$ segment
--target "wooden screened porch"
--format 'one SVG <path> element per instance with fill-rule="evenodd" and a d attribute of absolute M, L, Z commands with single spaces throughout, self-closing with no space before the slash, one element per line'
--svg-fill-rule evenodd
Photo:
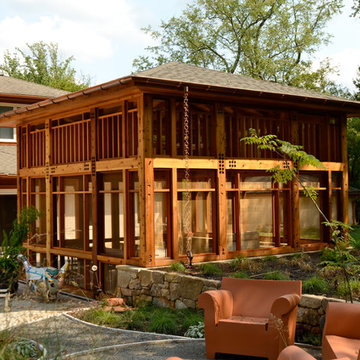
<path fill-rule="evenodd" d="M 167 265 L 175 261 L 187 261 L 184 228 L 184 170 L 188 165 L 190 174 L 192 250 L 195 262 L 226 259 L 239 255 L 263 255 L 321 248 L 331 239 L 315 208 L 304 195 L 296 181 L 283 186 L 273 183 L 267 170 L 282 162 L 271 153 L 258 150 L 239 141 L 251 127 L 263 134 L 274 134 L 281 138 L 304 146 L 305 150 L 323 161 L 324 169 L 303 168 L 300 174 L 302 181 L 313 186 L 319 193 L 318 204 L 329 218 L 347 221 L 347 190 L 346 116 L 360 111 L 360 103 L 335 98 L 329 99 L 305 97 L 298 88 L 294 95 L 274 94 L 264 94 L 264 89 L 255 92 L 191 82 L 189 88 L 190 160 L 184 160 L 183 136 L 184 106 L 184 83 L 172 79 L 158 80 L 164 65 L 155 78 L 148 71 L 69 95 L 47 101 L 2 116 L 0 122 L 17 127 L 18 145 L 18 208 L 34 205 L 44 214 L 34 226 L 34 236 L 25 245 L 34 261 L 59 266 L 67 257 L 79 275 L 81 287 L 91 287 L 94 281 L 90 268 L 94 264 L 99 265 L 101 285 L 105 290 L 113 288 L 116 281 L 116 265 L 125 264 L 147 267 Z M 176 63 L 188 71 L 199 71 L 195 75 L 208 81 L 206 70 Z"/>

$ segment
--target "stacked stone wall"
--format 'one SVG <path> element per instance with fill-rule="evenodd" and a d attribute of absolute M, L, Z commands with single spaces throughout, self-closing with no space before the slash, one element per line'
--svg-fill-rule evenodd
<path fill-rule="evenodd" d="M 171 273 L 157 270 L 152 270 L 124 265 L 117 266 L 118 271 L 117 284 L 120 295 L 124 298 L 127 304 L 135 306 L 145 302 L 152 302 L 159 306 L 173 307 L 178 309 L 187 308 L 197 308 L 197 299 L 200 293 L 209 290 L 215 290 L 220 288 L 221 281 L 212 280 L 175 273 Z M 304 294 L 299 305 L 297 323 L 297 336 L 301 339 L 303 334 L 311 334 L 316 337 L 321 335 L 322 329 L 325 319 L 325 310 L 328 302 L 333 301 L 342 302 L 343 300 Z"/>

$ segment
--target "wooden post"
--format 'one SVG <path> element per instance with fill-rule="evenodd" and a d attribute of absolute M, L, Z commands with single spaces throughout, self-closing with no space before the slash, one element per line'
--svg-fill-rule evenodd
<path fill-rule="evenodd" d="M 97 198 L 98 189 L 96 169 L 97 147 L 96 137 L 97 119 L 97 109 L 93 108 L 90 112 L 90 140 L 91 146 L 90 150 L 91 160 L 91 173 L 92 191 L 91 195 L 92 209 L 92 213 L 89 215 L 92 216 L 93 235 L 92 258 L 93 263 L 97 265 L 97 258 L 99 245 L 98 216 L 98 196 Z M 99 280 L 101 283 L 101 278 Z"/>
<path fill-rule="evenodd" d="M 51 120 L 47 119 L 45 123 L 45 153 L 46 175 L 45 179 L 46 195 L 46 262 L 48 266 L 51 266 L 51 256 L 50 251 L 52 246 L 53 236 L 53 214 L 52 183 L 52 179 L 50 175 L 51 155 Z M 28 137 L 30 132 L 27 132 Z"/>
<path fill-rule="evenodd" d="M 177 169 L 172 167 L 171 172 L 172 170 L 171 183 L 171 200 L 172 214 L 171 225 L 172 227 L 171 231 L 172 237 L 172 253 L 173 259 L 178 259 L 179 255 L 178 242 L 178 203 L 177 198 L 178 200 L 177 181 Z"/>
<path fill-rule="evenodd" d="M 152 159 L 145 159 L 145 168 L 144 166 L 145 179 L 145 215 L 144 223 L 145 227 L 145 266 L 154 266 L 155 260 L 155 252 L 154 229 L 154 174 L 153 163 Z"/>
<path fill-rule="evenodd" d="M 224 260 L 227 256 L 227 244 L 226 211 L 226 174 L 224 157 L 225 151 L 225 124 L 224 109 L 220 104 L 216 104 L 215 108 L 216 114 L 216 152 L 219 158 L 219 164 L 217 174 L 217 189 L 218 199 L 213 199 L 213 201 L 216 201 L 217 207 L 217 225 L 218 223 L 217 232 L 217 241 L 219 258 Z"/>
<path fill-rule="evenodd" d="M 291 217 L 292 235 L 292 239 L 290 239 L 290 243 L 289 245 L 296 249 L 300 249 L 300 208 L 299 203 L 300 199 L 299 184 L 297 180 L 293 179 L 291 183 Z"/>
<path fill-rule="evenodd" d="M 170 113 L 171 125 L 170 129 L 171 133 L 171 155 L 172 157 L 176 157 L 177 155 L 176 140 L 177 142 L 176 135 L 176 102 L 175 98 L 171 98 L 170 101 Z"/>
<path fill-rule="evenodd" d="M 348 211 L 348 190 L 349 186 L 348 181 L 348 165 L 347 158 L 348 160 L 347 147 L 347 120 L 344 116 L 341 120 L 341 160 L 344 166 L 343 174 L 342 179 L 342 188 L 341 192 L 342 204 L 342 221 L 347 224 L 349 220 Z"/>
<path fill-rule="evenodd" d="M 144 95 L 144 110 L 143 114 L 144 118 L 144 127 L 143 131 L 144 137 L 144 156 L 145 158 L 149 158 L 153 156 L 152 139 L 152 99 L 149 95 Z"/>

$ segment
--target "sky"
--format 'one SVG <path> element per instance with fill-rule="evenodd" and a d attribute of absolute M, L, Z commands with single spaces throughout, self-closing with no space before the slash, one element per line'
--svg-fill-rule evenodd
<path fill-rule="evenodd" d="M 0 0 L 0 59 L 2 59 L 5 50 L 13 51 L 17 46 L 22 49 L 26 48 L 26 43 L 33 43 L 39 41 L 58 43 L 63 58 L 74 56 L 75 60 L 72 64 L 79 73 L 90 76 L 92 85 L 98 84 L 131 74 L 133 59 L 145 53 L 144 48 L 155 43 L 150 37 L 140 29 L 149 25 L 156 27 L 161 21 L 180 14 L 186 3 L 186 0 Z M 329 24 L 327 30 L 333 37 L 329 45 L 321 47 L 314 57 L 315 65 L 327 57 L 331 59 L 331 65 L 338 67 L 339 75 L 332 79 L 354 91 L 353 80 L 356 76 L 357 69 L 360 64 L 360 19 L 350 18 L 352 0 L 344 0 L 345 4 L 342 14 L 333 18 Z"/>

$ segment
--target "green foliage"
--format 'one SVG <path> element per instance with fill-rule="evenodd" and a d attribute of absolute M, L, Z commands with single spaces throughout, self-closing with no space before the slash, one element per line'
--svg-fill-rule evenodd
<path fill-rule="evenodd" d="M 23 241 L 28 238 L 31 231 L 31 227 L 34 223 L 36 219 L 40 216 L 40 212 L 35 207 L 29 207 L 21 210 L 18 218 L 13 223 L 12 228 L 8 234 L 4 233 L 3 240 L 1 248 L 2 252 L 0 256 L 0 283 L 3 286 L 7 286 L 12 291 L 14 291 L 14 285 L 18 277 L 21 265 L 17 260 L 17 255 L 24 250 L 22 246 Z"/>
<path fill-rule="evenodd" d="M 279 259 L 275 256 L 273 255 L 269 255 L 265 256 L 262 260 L 264 261 L 262 262 L 269 263 L 274 263 L 278 262 Z"/>
<path fill-rule="evenodd" d="M 249 136 L 241 139 L 243 141 L 248 145 L 253 145 L 262 150 L 272 151 L 284 160 L 284 167 L 277 166 L 269 170 L 274 181 L 280 183 L 286 183 L 297 177 L 297 174 L 301 167 L 305 165 L 320 168 L 324 168 L 323 164 L 318 159 L 302 150 L 302 146 L 292 144 L 286 141 L 280 139 L 275 135 L 266 135 L 260 136 L 255 129 L 249 129 Z M 311 189 L 303 188 L 309 197 L 312 197 L 313 193 Z"/>
<path fill-rule="evenodd" d="M 245 279 L 250 278 L 249 274 L 243 271 L 239 271 L 234 273 L 233 274 L 232 272 L 231 277 Z"/>
<path fill-rule="evenodd" d="M 0 71 L 4 74 L 16 78 L 72 92 L 85 88 L 89 86 L 89 79 L 83 79 L 83 82 L 79 82 L 76 77 L 76 70 L 70 66 L 73 60 L 74 62 L 74 57 L 62 59 L 58 48 L 58 44 L 54 43 L 47 44 L 41 41 L 30 44 L 26 44 L 27 49 L 15 48 L 15 52 L 11 53 L 6 51 L 3 59 L 3 63 L 0 66 Z"/>
<path fill-rule="evenodd" d="M 327 79 L 329 73 L 333 72 L 328 60 L 323 61 L 317 70 L 313 70 L 314 66 L 310 58 L 320 45 L 328 42 L 329 36 L 324 30 L 328 22 L 334 14 L 341 12 L 342 0 L 302 0 L 295 2 L 288 0 L 258 1 L 247 0 L 196 0 L 186 6 L 179 17 L 173 17 L 167 21 L 162 21 L 158 31 L 149 27 L 142 29 L 153 38 L 158 45 L 146 47 L 147 54 L 134 59 L 133 66 L 139 71 L 171 61 L 187 63 L 232 73 L 238 73 L 260 79 L 301 87 L 325 91 L 332 88 L 333 83 Z"/>
<path fill-rule="evenodd" d="M 222 273 L 222 269 L 216 264 L 209 263 L 205 263 L 200 265 L 200 269 L 203 273 L 205 275 L 221 275 Z"/>
<path fill-rule="evenodd" d="M 147 303 L 137 308 L 120 313 L 114 313 L 106 311 L 102 307 L 90 309 L 82 312 L 78 315 L 82 320 L 101 325 L 119 328 L 149 332 L 153 332 L 177 335 L 183 335 L 190 327 L 204 321 L 202 312 L 190 309 L 185 309 L 159 308 L 151 303 Z"/>
<path fill-rule="evenodd" d="M 167 334 L 173 334 L 177 332 L 177 321 L 176 314 L 171 310 L 167 308 L 160 308 L 155 310 L 151 317 L 149 328 L 150 332 L 153 332 Z"/>
<path fill-rule="evenodd" d="M 205 337 L 204 328 L 204 322 L 198 322 L 198 324 L 190 326 L 186 332 L 185 332 L 184 336 L 192 338 L 203 338 Z"/>
<path fill-rule="evenodd" d="M 360 297 L 360 281 L 356 279 L 353 279 L 349 281 L 350 286 L 353 297 L 359 299 Z M 342 298 L 347 298 L 349 293 L 348 284 L 345 282 L 343 281 L 339 283 L 337 289 L 337 294 Z"/>
<path fill-rule="evenodd" d="M 326 247 L 322 250 L 321 254 L 321 258 L 323 262 L 335 261 L 336 259 L 336 254 L 333 249 L 329 248 L 330 247 Z"/>
<path fill-rule="evenodd" d="M 302 282 L 302 289 L 303 293 L 320 295 L 325 294 L 328 290 L 328 283 L 323 279 L 317 276 L 313 276 L 313 277 Z"/>
<path fill-rule="evenodd" d="M 351 237 L 351 241 L 350 242 L 352 247 L 356 250 L 360 250 L 360 226 L 358 225 L 354 226 L 351 232 L 350 233 Z"/>
<path fill-rule="evenodd" d="M 283 272 L 279 271 L 272 271 L 274 272 L 270 272 L 266 274 L 265 273 L 264 279 L 269 280 L 288 280 L 290 279 L 289 275 Z"/>
<path fill-rule="evenodd" d="M 184 264 L 180 262 L 174 262 L 176 263 L 172 263 L 170 266 L 171 271 L 183 273 L 186 271 L 186 268 Z"/>
<path fill-rule="evenodd" d="M 238 269 L 240 264 L 246 259 L 246 257 L 242 255 L 236 257 L 232 259 L 231 258 L 230 266 L 232 269 L 237 270 Z"/>

